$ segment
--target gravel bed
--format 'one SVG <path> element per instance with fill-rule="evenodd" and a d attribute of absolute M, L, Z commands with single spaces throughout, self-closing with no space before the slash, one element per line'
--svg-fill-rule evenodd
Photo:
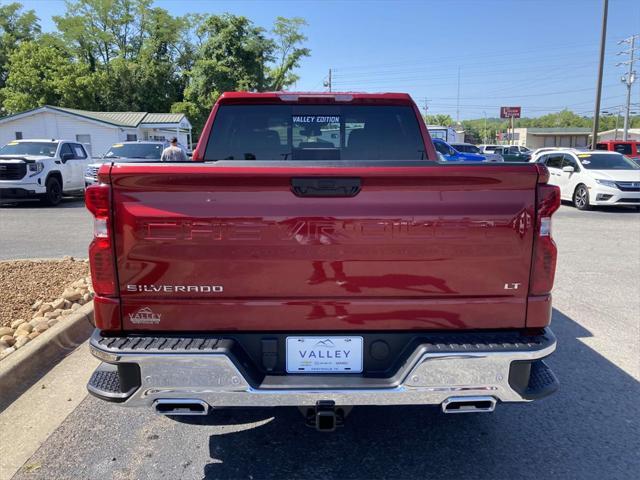
<path fill-rule="evenodd" d="M 0 361 L 21 348 L 59 322 L 64 322 L 69 316 L 83 305 L 92 301 L 93 291 L 90 281 L 88 263 L 84 261 L 77 261 L 70 257 L 59 260 L 50 260 L 38 261 L 28 260 L 0 262 L 0 313 L 2 321 L 0 328 Z"/>
<path fill-rule="evenodd" d="M 48 302 L 60 297 L 68 286 L 74 282 L 89 275 L 89 266 L 86 260 L 75 260 L 69 256 L 61 260 L 27 260 L 5 261 L 0 262 L 0 327 L 9 325 L 17 319 L 30 320 L 34 314 L 32 307 L 37 301 Z"/>

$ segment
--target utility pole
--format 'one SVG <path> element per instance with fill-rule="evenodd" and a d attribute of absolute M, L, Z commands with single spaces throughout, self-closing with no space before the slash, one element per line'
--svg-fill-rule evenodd
<path fill-rule="evenodd" d="M 512 145 L 514 144 L 514 117 L 512 114 L 510 120 L 511 129 L 510 140 L 509 144 Z"/>
<path fill-rule="evenodd" d="M 424 101 L 424 117 L 425 123 L 427 122 L 427 118 L 429 106 L 428 105 L 429 99 L 425 98 Z"/>
<path fill-rule="evenodd" d="M 486 146 L 487 142 L 487 116 L 486 111 L 483 111 L 484 117 L 484 129 L 483 142 Z"/>
<path fill-rule="evenodd" d="M 460 124 L 459 120 L 460 100 L 460 66 L 458 66 L 457 87 L 457 99 L 456 120 L 456 124 Z"/>
<path fill-rule="evenodd" d="M 332 70 L 333 69 L 329 68 L 328 75 L 327 79 L 323 82 L 323 85 L 328 88 L 328 92 L 332 92 Z"/>
<path fill-rule="evenodd" d="M 601 116 L 611 117 L 615 114 L 616 119 L 615 120 L 614 136 L 614 140 L 617 140 L 618 130 L 619 119 L 621 111 L 622 110 L 618 109 L 614 111 L 616 112 L 602 110 L 604 111 L 601 112 Z"/>
<path fill-rule="evenodd" d="M 628 141 L 628 133 L 630 117 L 631 94 L 632 86 L 635 80 L 636 73 L 633 68 L 635 57 L 635 44 L 636 38 L 640 37 L 640 35 L 632 35 L 632 36 L 617 43 L 621 44 L 625 43 L 630 44 L 630 48 L 628 52 L 623 51 L 618 53 L 618 55 L 623 55 L 628 53 L 629 57 L 627 61 L 619 63 L 615 66 L 628 65 L 628 71 L 626 75 L 621 78 L 621 80 L 627 87 L 626 105 L 623 132 L 623 141 Z"/>
<path fill-rule="evenodd" d="M 602 83 L 603 70 L 604 62 L 606 38 L 608 7 L 608 0 L 603 0 L 603 4 L 602 27 L 601 32 L 600 53 L 597 82 L 596 87 L 596 94 L 592 135 L 591 149 L 594 151 L 598 140 L 597 136 L 599 128 L 599 119 L 601 99 Z"/>

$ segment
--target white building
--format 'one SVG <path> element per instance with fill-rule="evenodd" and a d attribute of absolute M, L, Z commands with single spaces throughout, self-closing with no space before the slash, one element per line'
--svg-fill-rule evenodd
<path fill-rule="evenodd" d="M 598 141 L 617 140 L 622 141 L 623 137 L 623 129 L 618 127 L 617 131 L 614 129 L 603 131 L 598 133 Z M 628 128 L 628 141 L 640 141 L 640 128 Z"/>
<path fill-rule="evenodd" d="M 191 131 L 191 124 L 184 114 L 178 113 L 116 112 L 94 112 L 46 105 L 41 107 L 5 117 L 0 119 L 0 146 L 16 139 L 41 138 L 49 138 L 74 140 L 85 145 L 92 156 L 97 157 L 105 153 L 112 144 L 123 141 L 150 140 L 167 140 L 173 136 L 177 137 L 181 144 L 190 147 L 192 142 Z"/>
<path fill-rule="evenodd" d="M 441 139 L 448 143 L 464 143 L 464 137 L 465 133 L 464 130 L 457 130 L 452 127 L 433 125 L 427 125 L 427 129 L 432 139 L 437 138 Z"/>
<path fill-rule="evenodd" d="M 526 128 L 514 128 L 514 145 L 525 146 L 533 150 L 542 147 L 587 147 L 590 132 L 589 128 L 576 127 L 562 128 L 535 128 L 530 127 Z M 505 144 L 510 142 L 501 142 Z"/>

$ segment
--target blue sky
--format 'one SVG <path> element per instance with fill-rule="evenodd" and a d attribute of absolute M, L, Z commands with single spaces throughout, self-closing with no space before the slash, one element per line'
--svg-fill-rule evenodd
<path fill-rule="evenodd" d="M 593 111 L 602 7 L 602 0 L 460 0 L 420 1 L 310 0 L 280 1 L 156 0 L 155 4 L 177 15 L 189 12 L 232 13 L 247 16 L 260 26 L 269 28 L 276 16 L 301 16 L 307 20 L 307 45 L 312 51 L 299 70 L 300 79 L 294 89 L 321 91 L 329 68 L 333 70 L 334 90 L 409 92 L 422 108 L 427 101 L 430 114 L 447 113 L 456 119 L 458 67 L 460 70 L 460 119 L 498 116 L 500 105 L 522 105 L 524 116 L 537 116 L 567 107 L 580 114 L 592 115 Z M 640 32 L 640 0 L 610 0 L 602 110 L 614 110 L 624 103 L 626 89 L 619 79 L 625 70 L 615 65 L 623 59 L 615 54 L 624 47 L 616 44 L 619 40 Z M 25 7 L 35 9 L 46 31 L 56 29 L 50 17 L 65 12 L 64 0 L 21 0 Z M 633 87 L 632 101 L 640 106 L 640 80 Z"/>

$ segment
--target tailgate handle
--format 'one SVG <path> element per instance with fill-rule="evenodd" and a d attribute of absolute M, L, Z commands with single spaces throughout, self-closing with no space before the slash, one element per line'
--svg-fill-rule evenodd
<path fill-rule="evenodd" d="M 303 197 L 354 197 L 361 191 L 361 178 L 326 178 L 310 177 L 308 178 L 291 178 L 291 190 L 296 196 Z"/>

